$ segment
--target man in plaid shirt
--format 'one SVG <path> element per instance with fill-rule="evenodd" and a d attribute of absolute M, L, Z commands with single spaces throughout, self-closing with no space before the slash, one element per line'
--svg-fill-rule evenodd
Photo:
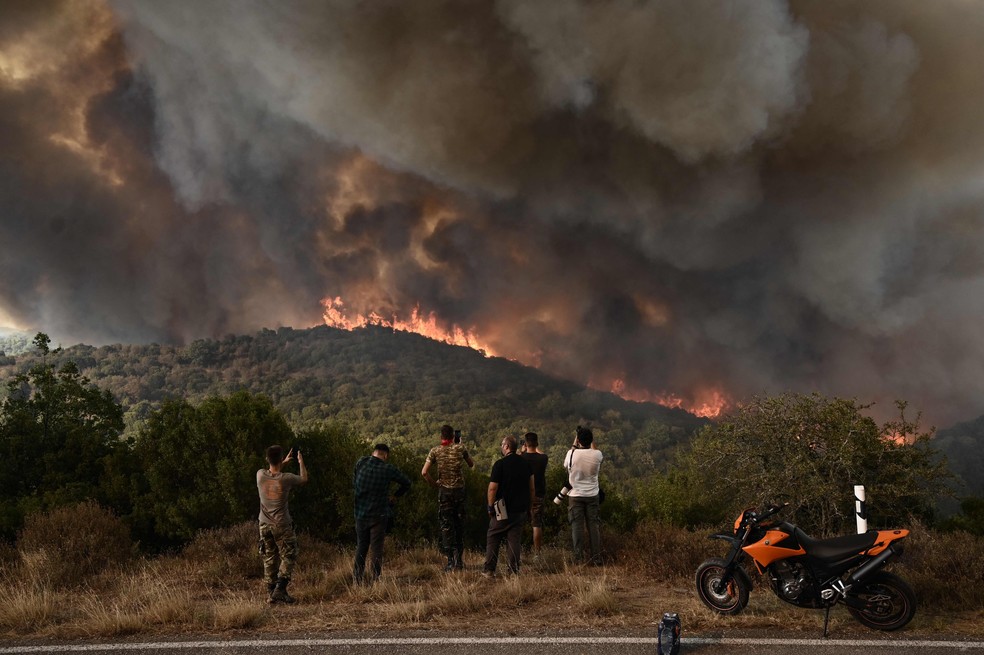
<path fill-rule="evenodd" d="M 355 514 L 357 545 L 353 573 L 355 584 L 374 583 L 381 574 L 384 538 L 391 513 L 391 506 L 395 499 L 408 493 L 411 483 L 409 478 L 393 465 L 388 463 L 389 448 L 385 443 L 375 444 L 372 456 L 362 456 L 356 464 L 353 479 L 355 495 Z M 371 556 L 369 581 L 365 575 L 366 557 L 371 548 Z M 391 496 L 390 487 L 395 482 L 399 487 Z"/>

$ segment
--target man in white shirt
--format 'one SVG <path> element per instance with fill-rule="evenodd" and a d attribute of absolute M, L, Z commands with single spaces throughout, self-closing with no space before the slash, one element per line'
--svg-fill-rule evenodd
<path fill-rule="evenodd" d="M 569 472 L 569 483 L 572 487 L 568 497 L 568 516 L 572 531 L 573 548 L 575 561 L 580 562 L 584 561 L 584 534 L 587 527 L 590 545 L 590 558 L 587 562 L 592 565 L 601 565 L 600 515 L 600 490 L 598 478 L 603 455 L 594 445 L 592 431 L 578 426 L 573 446 L 566 456 L 564 464 Z"/>

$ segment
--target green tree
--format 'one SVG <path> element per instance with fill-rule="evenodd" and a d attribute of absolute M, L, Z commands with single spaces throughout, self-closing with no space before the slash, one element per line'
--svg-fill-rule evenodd
<path fill-rule="evenodd" d="M 961 500 L 960 505 L 961 512 L 957 515 L 953 516 L 942 522 L 940 527 L 945 530 L 962 530 L 978 536 L 984 536 L 984 498 L 976 497 L 969 497 Z"/>
<path fill-rule="evenodd" d="M 898 402 L 899 418 L 880 427 L 862 412 L 869 407 L 852 400 L 826 398 L 820 395 L 785 394 L 774 397 L 756 398 L 698 434 L 691 449 L 677 465 L 683 479 L 691 479 L 690 502 L 705 508 L 709 520 L 720 520 L 745 508 L 771 502 L 788 502 L 796 521 L 805 529 L 824 536 L 854 529 L 853 484 L 864 484 L 868 495 L 869 524 L 873 527 L 903 524 L 913 517 L 929 518 L 939 495 L 949 493 L 947 465 L 929 445 L 930 433 L 920 432 L 918 422 L 905 419 L 906 403 Z"/>
<path fill-rule="evenodd" d="M 107 463 L 120 445 L 119 437 L 123 429 L 123 410 L 108 391 L 101 390 L 80 373 L 74 362 L 68 361 L 58 368 L 48 360 L 61 349 L 51 350 L 49 336 L 39 332 L 33 342 L 41 360 L 26 373 L 17 375 L 7 382 L 7 392 L 0 409 L 0 452 L 6 464 L 0 471 L 0 484 L 6 499 L 0 512 L 0 534 L 9 537 L 20 527 L 26 513 L 90 499 L 104 500 L 104 486 L 108 478 Z"/>
<path fill-rule="evenodd" d="M 133 449 L 134 467 L 143 473 L 132 489 L 134 507 L 129 518 L 141 539 L 162 546 L 191 540 L 199 529 L 228 526 L 246 520 L 257 511 L 258 504 L 254 472 L 264 465 L 263 454 L 267 446 L 278 443 L 290 449 L 294 435 L 283 417 L 268 398 L 243 391 L 227 397 L 209 397 L 196 407 L 183 400 L 166 401 L 158 411 L 152 413 L 136 437 Z"/>
<path fill-rule="evenodd" d="M 370 452 L 371 446 L 346 427 L 339 424 L 331 424 L 299 431 L 293 444 L 301 450 L 310 474 L 309 484 L 294 492 L 290 502 L 291 513 L 298 529 L 323 539 L 344 542 L 354 540 L 354 500 L 353 477 L 354 466 L 359 457 Z"/>

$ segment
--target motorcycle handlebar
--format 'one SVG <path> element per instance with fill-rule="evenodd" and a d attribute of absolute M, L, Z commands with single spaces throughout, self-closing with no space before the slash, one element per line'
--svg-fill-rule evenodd
<path fill-rule="evenodd" d="M 770 505 L 766 506 L 762 512 L 754 516 L 755 520 L 759 521 L 767 518 L 777 513 L 789 505 L 788 502 L 781 505 Z"/>

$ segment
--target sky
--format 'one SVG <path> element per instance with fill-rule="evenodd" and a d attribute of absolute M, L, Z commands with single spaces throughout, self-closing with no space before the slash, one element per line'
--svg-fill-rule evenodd
<path fill-rule="evenodd" d="M 0 326 L 45 331 L 60 343 L 179 343 L 282 326 L 352 325 L 374 315 L 389 323 L 416 320 L 432 331 L 462 334 L 488 351 L 594 387 L 709 412 L 754 396 L 792 391 L 858 399 L 888 417 L 899 398 L 939 427 L 984 414 L 984 38 L 984 3 L 979 0 L 578 0 L 526 1 L 168 0 L 6 0 L 0 4 Z"/>

